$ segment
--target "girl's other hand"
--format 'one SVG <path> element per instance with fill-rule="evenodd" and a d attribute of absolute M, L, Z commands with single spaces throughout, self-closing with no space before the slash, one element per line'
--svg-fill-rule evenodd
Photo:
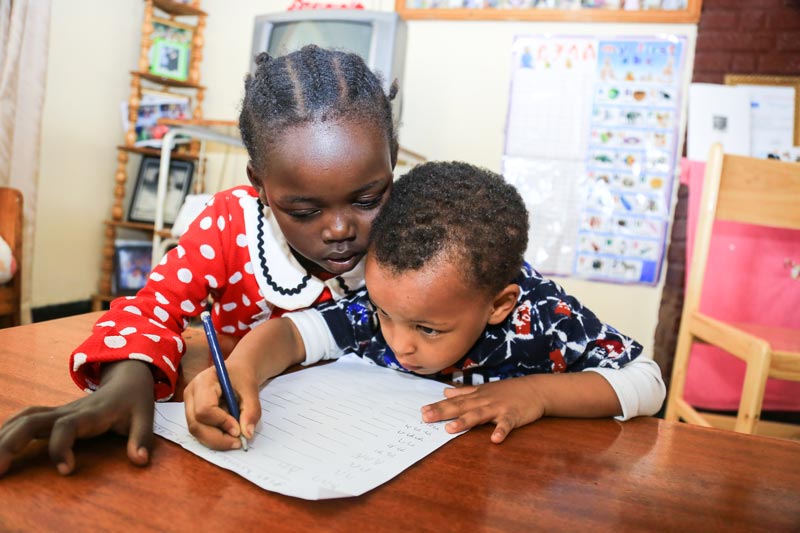
<path fill-rule="evenodd" d="M 240 412 L 240 421 L 236 420 L 227 410 L 215 368 L 209 367 L 197 375 L 187 386 L 184 391 L 185 411 L 189 430 L 200 442 L 211 449 L 222 450 L 237 449 L 241 447 L 240 434 L 244 434 L 247 439 L 253 438 L 254 428 L 261 416 L 261 408 L 258 396 L 258 384 L 253 378 L 253 372 L 237 371 L 236 367 L 229 364 L 227 368 L 233 388 L 238 397 Z"/>
<path fill-rule="evenodd" d="M 50 457 L 61 474 L 66 475 L 72 473 L 76 467 L 73 447 L 76 440 L 94 437 L 112 430 L 118 433 L 128 435 L 127 456 L 134 465 L 145 466 L 149 460 L 153 442 L 154 384 L 150 367 L 144 362 L 128 360 L 105 365 L 102 372 L 101 384 L 95 392 L 63 406 L 55 407 L 29 407 L 7 420 L 0 429 L 0 475 L 4 474 L 9 468 L 13 459 L 22 453 L 31 442 L 38 439 L 49 439 L 48 448 Z"/>

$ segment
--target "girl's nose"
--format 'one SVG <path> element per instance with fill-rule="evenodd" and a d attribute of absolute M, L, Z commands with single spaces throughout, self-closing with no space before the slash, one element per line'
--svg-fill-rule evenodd
<path fill-rule="evenodd" d="M 333 214 L 328 220 L 323 231 L 322 238 L 327 242 L 335 242 L 351 240 L 355 239 L 356 235 L 356 225 L 354 220 L 346 213 L 342 212 L 338 212 Z"/>

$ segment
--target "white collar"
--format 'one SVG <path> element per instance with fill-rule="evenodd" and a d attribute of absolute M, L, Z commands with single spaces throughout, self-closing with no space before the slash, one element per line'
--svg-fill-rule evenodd
<path fill-rule="evenodd" d="M 309 307 L 319 296 L 327 285 L 335 299 L 341 298 L 345 293 L 360 288 L 364 285 L 364 257 L 351 271 L 324 281 L 308 273 L 293 254 L 269 207 L 263 207 L 263 213 L 259 213 L 260 201 L 255 197 L 247 195 L 240 198 L 240 204 L 243 210 L 248 244 L 253 272 L 263 295 L 268 302 L 282 309 L 293 310 Z"/>

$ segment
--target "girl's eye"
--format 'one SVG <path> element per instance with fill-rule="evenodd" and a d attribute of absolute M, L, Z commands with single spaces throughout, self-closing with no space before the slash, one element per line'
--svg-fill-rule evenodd
<path fill-rule="evenodd" d="M 420 325 L 418 325 L 417 330 L 421 332 L 424 335 L 432 337 L 437 336 L 441 333 L 440 331 L 432 328 Z"/>
<path fill-rule="evenodd" d="M 308 210 L 288 211 L 288 215 L 296 219 L 306 219 L 311 217 L 320 212 L 316 209 L 312 210 Z"/>
<path fill-rule="evenodd" d="M 360 208 L 365 209 L 371 209 L 377 207 L 381 202 L 383 195 L 374 198 L 362 199 L 355 202 L 354 201 L 354 205 Z"/>

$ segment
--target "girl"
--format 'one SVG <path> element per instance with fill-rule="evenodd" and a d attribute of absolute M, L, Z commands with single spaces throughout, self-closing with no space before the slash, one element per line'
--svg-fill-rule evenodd
<path fill-rule="evenodd" d="M 11 418 L 0 430 L 0 475 L 8 469 L 12 458 L 34 438 L 49 438 L 49 453 L 59 472 L 67 475 L 76 467 L 72 449 L 75 439 L 92 437 L 112 429 L 128 434 L 127 453 L 133 464 L 146 465 L 152 444 L 153 401 L 172 397 L 185 347 L 181 334 L 191 318 L 201 312 L 209 295 L 214 298 L 213 320 L 229 351 L 251 327 L 283 313 L 342 296 L 345 292 L 363 285 L 363 262 L 370 225 L 391 190 L 398 145 L 390 105 L 397 91 L 396 82 L 386 95 L 380 81 L 357 55 L 307 46 L 296 52 L 274 59 L 265 54 L 258 56 L 256 73 L 246 78 L 239 128 L 249 156 L 247 174 L 252 187 L 238 187 L 216 194 L 183 236 L 178 246 L 169 252 L 151 274 L 144 288 L 134 298 L 115 300 L 110 309 L 95 325 L 91 336 L 73 352 L 69 367 L 73 380 L 91 395 L 57 408 L 31 407 Z"/>

